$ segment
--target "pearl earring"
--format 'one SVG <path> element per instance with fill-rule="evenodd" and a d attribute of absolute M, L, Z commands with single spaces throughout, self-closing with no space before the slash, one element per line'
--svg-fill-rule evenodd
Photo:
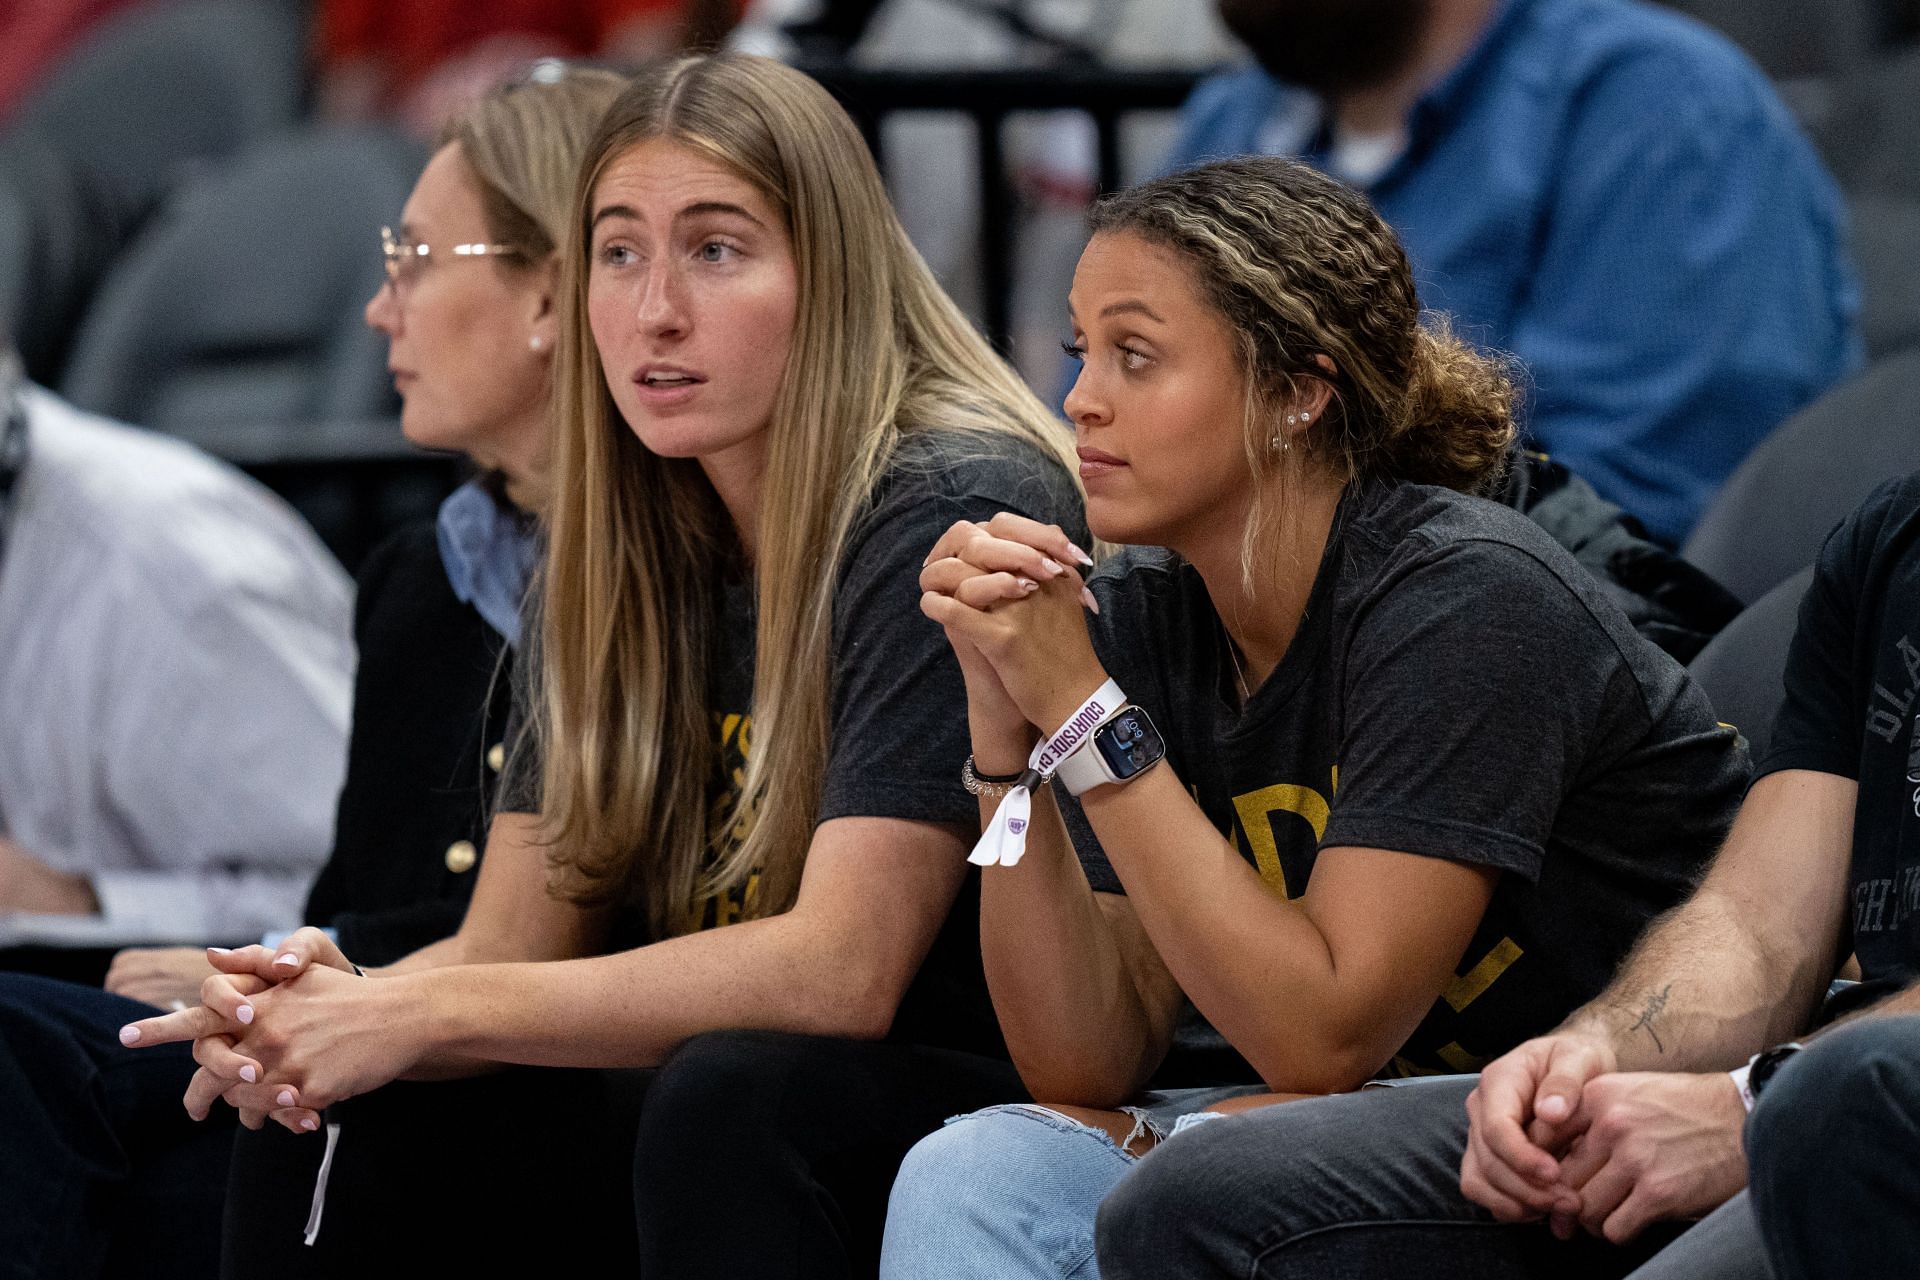
<path fill-rule="evenodd" d="M 537 334 L 530 337 L 529 342 L 529 349 L 534 352 L 538 352 L 542 350 L 543 346 L 543 339 Z"/>

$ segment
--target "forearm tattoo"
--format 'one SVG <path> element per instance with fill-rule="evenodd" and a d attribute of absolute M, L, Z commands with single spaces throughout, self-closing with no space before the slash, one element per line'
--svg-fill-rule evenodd
<path fill-rule="evenodd" d="M 1672 987 L 1671 982 L 1657 992 L 1650 994 L 1638 1019 L 1629 1029 L 1629 1033 L 1644 1029 L 1653 1040 L 1657 1052 L 1664 1054 L 1664 1045 L 1654 1028 L 1654 1021 L 1667 1005 Z"/>

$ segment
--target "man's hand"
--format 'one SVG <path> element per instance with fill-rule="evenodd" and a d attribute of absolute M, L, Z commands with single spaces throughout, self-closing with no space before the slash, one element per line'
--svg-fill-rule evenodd
<path fill-rule="evenodd" d="M 1525 1042 L 1485 1068 L 1467 1102 L 1470 1127 L 1461 1170 L 1461 1192 L 1504 1222 L 1532 1221 L 1551 1214 L 1572 1214 L 1578 1210 L 1578 1196 L 1561 1181 L 1560 1159 L 1580 1131 L 1575 1121 L 1585 1085 L 1616 1067 L 1612 1048 L 1600 1037 L 1562 1031 Z"/>
<path fill-rule="evenodd" d="M 1654 1221 L 1703 1217 L 1746 1186 L 1747 1172 L 1743 1141 L 1746 1110 L 1735 1084 L 1725 1073 L 1632 1073 L 1605 1075 L 1586 1084 L 1573 1124 L 1582 1134 L 1560 1168 L 1560 1183 L 1579 1192 L 1578 1223 L 1587 1230 L 1618 1245 L 1632 1239 Z M 1571 1234 L 1571 1221 L 1556 1213 L 1555 1230 L 1564 1237 Z"/>
<path fill-rule="evenodd" d="M 0 913 L 15 912 L 72 915 L 93 915 L 99 912 L 99 902 L 87 877 L 59 872 L 36 859 L 11 840 L 0 836 Z"/>
<path fill-rule="evenodd" d="M 193 947 L 169 948 L 127 948 L 114 955 L 103 985 L 106 991 L 165 1009 L 187 1008 L 199 1004 L 202 982 L 215 972 L 204 949 Z"/>

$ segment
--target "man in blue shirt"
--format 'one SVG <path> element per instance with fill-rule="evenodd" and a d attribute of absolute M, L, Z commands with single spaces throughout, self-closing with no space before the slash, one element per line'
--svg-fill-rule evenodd
<path fill-rule="evenodd" d="M 1532 438 L 1671 543 L 1681 541 L 1726 476 L 1768 431 L 1859 364 L 1858 305 L 1839 193 L 1761 73 L 1725 40 L 1686 18 L 1631 0 L 1221 0 L 1222 17 L 1262 63 L 1203 82 L 1185 108 L 1185 130 L 1168 168 L 1239 153 L 1296 154 L 1365 191 L 1403 238 L 1428 307 L 1451 313 L 1462 336 L 1521 357 L 1533 377 Z"/>

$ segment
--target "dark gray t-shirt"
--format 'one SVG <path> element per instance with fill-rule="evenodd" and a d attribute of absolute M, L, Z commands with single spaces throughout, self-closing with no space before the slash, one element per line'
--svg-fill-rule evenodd
<path fill-rule="evenodd" d="M 1785 697 L 1758 773 L 1805 768 L 1858 781 L 1849 882 L 1851 939 L 1865 982 L 1846 996 L 1846 1008 L 1854 1007 L 1920 980 L 1920 733 L 1916 733 L 1915 696 L 1920 693 L 1920 472 L 1883 483 L 1825 542 L 1804 599 L 1784 676 Z"/>
<path fill-rule="evenodd" d="M 1300 896 L 1321 847 L 1373 847 L 1490 866 L 1505 873 L 1451 985 L 1382 1074 L 1468 1071 L 1553 1024 L 1600 989 L 1651 916 L 1684 897 L 1730 825 L 1749 773 L 1744 745 L 1675 662 L 1637 634 L 1586 571 L 1523 515 L 1437 487 L 1360 483 L 1343 497 L 1300 629 L 1281 663 L 1240 712 L 1224 632 L 1197 571 L 1167 551 L 1132 549 L 1096 575 L 1095 644 L 1109 671 L 1163 730 L 1170 763 L 1206 813 L 1278 894 Z M 1253 1078 L 1248 1065 L 1198 1022 L 1183 1029 L 1160 1082 Z M 1126 892 L 1075 805 L 1068 822 L 1095 890 Z M 1379 925 L 1388 930 L 1404 904 L 1380 902 Z"/>
<path fill-rule="evenodd" d="M 977 831 L 978 804 L 959 782 L 970 747 L 963 677 L 940 628 L 918 611 L 920 569 L 939 536 L 957 520 L 985 521 L 1003 510 L 1060 525 L 1079 541 L 1087 538 L 1078 492 L 1065 469 L 1030 445 L 1012 439 L 929 433 L 908 438 L 876 488 L 842 558 L 833 605 L 830 746 L 817 820 L 854 816 L 883 817 L 951 824 Z M 978 936 L 978 872 L 971 872 L 894 1024 L 893 1038 L 1004 1054 L 982 975 Z M 755 602 L 751 583 L 735 582 L 723 591 L 719 648 L 710 669 L 709 698 L 716 748 L 709 800 L 714 833 L 732 820 L 752 740 L 752 691 L 755 661 Z M 496 806 L 503 811 L 536 812 L 540 798 L 537 752 L 515 746 Z M 738 897 L 706 904 L 704 927 L 724 926 L 742 916 Z M 615 932 L 626 943 L 645 941 L 631 919 Z"/>

